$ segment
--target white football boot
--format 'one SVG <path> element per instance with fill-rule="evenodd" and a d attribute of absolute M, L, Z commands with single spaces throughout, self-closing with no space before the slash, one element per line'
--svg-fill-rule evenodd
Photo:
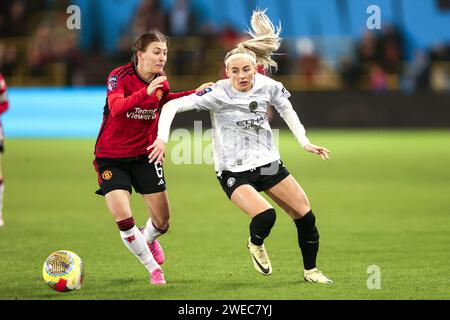
<path fill-rule="evenodd" d="M 270 275 L 272 272 L 272 267 L 266 250 L 264 246 L 264 244 L 260 246 L 255 245 L 251 242 L 249 237 L 248 241 L 247 246 L 249 250 L 255 269 L 260 273 L 264 275 Z"/>
<path fill-rule="evenodd" d="M 308 282 L 315 283 L 333 284 L 333 281 L 329 279 L 324 275 L 323 275 L 321 271 L 320 271 L 316 268 L 309 270 L 304 270 L 304 280 Z"/>

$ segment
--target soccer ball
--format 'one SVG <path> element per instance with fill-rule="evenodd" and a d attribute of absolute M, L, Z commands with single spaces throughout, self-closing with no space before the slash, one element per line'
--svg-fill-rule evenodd
<path fill-rule="evenodd" d="M 57 291 L 62 292 L 71 291 L 75 289 L 80 289 L 84 278 L 84 266 L 83 262 L 79 256 L 73 252 L 66 250 L 60 250 L 49 255 L 44 264 L 42 271 L 44 280 L 48 286 Z"/>

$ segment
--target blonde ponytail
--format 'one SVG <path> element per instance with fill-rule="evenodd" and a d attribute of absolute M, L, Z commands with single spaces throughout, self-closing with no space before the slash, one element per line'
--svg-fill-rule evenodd
<path fill-rule="evenodd" d="M 271 57 L 273 53 L 279 49 L 282 39 L 280 38 L 281 28 L 280 24 L 276 29 L 269 18 L 265 13 L 267 9 L 265 10 L 258 10 L 254 11 L 251 20 L 251 29 L 247 32 L 252 38 L 238 44 L 236 48 L 229 52 L 225 58 L 225 62 L 231 56 L 238 53 L 245 53 L 255 57 L 258 64 L 262 64 L 267 69 L 273 68 L 277 71 L 278 65 Z"/>

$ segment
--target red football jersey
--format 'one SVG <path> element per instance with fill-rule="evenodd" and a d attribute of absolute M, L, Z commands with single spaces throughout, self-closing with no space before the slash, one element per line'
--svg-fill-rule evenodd
<path fill-rule="evenodd" d="M 9 105 L 7 97 L 7 90 L 6 83 L 4 79 L 2 74 L 0 72 L 0 114 L 4 113 L 8 108 Z"/>
<path fill-rule="evenodd" d="M 163 82 L 163 87 L 156 89 L 150 97 L 146 90 L 150 82 L 142 78 L 137 72 L 134 63 L 130 63 L 113 70 L 108 77 L 107 86 L 107 96 L 102 123 L 95 147 L 95 154 L 97 158 L 125 158 L 138 156 L 149 153 L 146 148 L 156 140 L 159 116 L 161 107 L 167 102 L 173 99 L 194 93 L 195 90 L 177 93 L 170 93 L 169 85 L 167 81 Z"/>

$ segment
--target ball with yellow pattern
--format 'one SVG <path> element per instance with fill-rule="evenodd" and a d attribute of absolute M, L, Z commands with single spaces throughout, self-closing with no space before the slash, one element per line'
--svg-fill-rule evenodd
<path fill-rule="evenodd" d="M 42 270 L 44 280 L 49 287 L 59 292 L 66 292 L 81 288 L 81 285 L 84 279 L 84 264 L 80 257 L 72 251 L 64 250 L 60 250 L 49 255 L 44 264 Z"/>

